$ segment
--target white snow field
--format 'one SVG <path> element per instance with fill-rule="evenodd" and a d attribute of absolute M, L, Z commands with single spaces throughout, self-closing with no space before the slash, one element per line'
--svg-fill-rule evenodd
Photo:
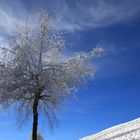
<path fill-rule="evenodd" d="M 102 131 L 96 134 L 91 135 L 80 139 L 81 140 L 140 140 L 140 118 L 136 119 L 132 121 L 118 125 L 115 126 Z"/>

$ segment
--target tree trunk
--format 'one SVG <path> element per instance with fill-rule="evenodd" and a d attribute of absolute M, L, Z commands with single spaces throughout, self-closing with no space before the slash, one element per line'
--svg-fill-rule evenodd
<path fill-rule="evenodd" d="M 35 97 L 33 105 L 33 123 L 32 136 L 32 140 L 37 140 L 37 135 L 38 121 L 38 109 L 37 111 L 38 107 L 38 101 L 39 101 L 38 97 Z"/>

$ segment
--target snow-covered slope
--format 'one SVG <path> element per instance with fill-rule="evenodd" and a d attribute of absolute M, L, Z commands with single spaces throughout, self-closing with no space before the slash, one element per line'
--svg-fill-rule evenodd
<path fill-rule="evenodd" d="M 139 118 L 137 119 L 136 119 L 132 121 L 118 125 L 102 131 L 96 134 L 85 137 L 79 140 L 140 140 L 140 118 Z"/>

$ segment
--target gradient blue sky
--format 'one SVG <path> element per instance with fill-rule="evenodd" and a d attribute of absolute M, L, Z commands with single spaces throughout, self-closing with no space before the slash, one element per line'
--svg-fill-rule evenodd
<path fill-rule="evenodd" d="M 101 57 L 94 60 L 94 63 L 96 67 L 96 74 L 93 80 L 89 82 L 86 88 L 80 88 L 77 94 L 77 99 L 70 99 L 68 103 L 64 107 L 61 115 L 58 116 L 59 120 L 59 127 L 54 129 L 53 133 L 50 132 L 42 118 L 40 120 L 40 130 L 45 139 L 46 140 L 77 140 L 82 137 L 98 132 L 106 128 L 140 117 L 140 50 L 140 0 L 66 0 L 0 0 L 0 45 L 3 46 L 7 45 L 7 37 L 15 30 L 16 24 L 24 24 L 26 17 L 43 9 L 55 10 L 55 18 L 57 31 L 58 30 L 66 32 L 66 45 L 70 53 L 83 50 L 86 51 L 90 50 L 94 47 L 103 47 L 106 53 Z M 5 113 L 1 109 L 0 116 L 0 139 L 5 140 L 28 140 L 31 130 L 32 120 L 25 124 L 23 128 L 20 131 L 16 126 L 16 116 L 11 111 L 9 114 Z"/>

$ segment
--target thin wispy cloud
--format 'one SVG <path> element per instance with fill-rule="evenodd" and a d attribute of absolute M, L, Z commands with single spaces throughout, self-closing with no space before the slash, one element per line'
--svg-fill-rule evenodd
<path fill-rule="evenodd" d="M 9 45 L 8 38 L 9 34 L 10 36 L 12 32 L 16 30 L 17 26 L 18 25 L 22 25 L 23 23 L 18 19 L 12 15 L 13 14 L 8 11 L 6 11 L 1 8 L 0 9 L 0 47 L 8 47 Z"/>
<path fill-rule="evenodd" d="M 124 23 L 125 21 L 132 20 L 139 15 L 140 9 L 140 1 L 136 0 L 126 0 L 122 1 L 118 0 L 112 1 L 99 0 L 75 1 L 74 0 L 73 5 L 70 6 L 66 0 L 60 0 L 59 2 L 61 6 L 59 7 L 58 8 L 58 15 L 57 20 L 58 24 L 58 28 L 66 30 L 83 30 L 89 28 L 97 28 L 106 26 L 118 23 Z"/>
<path fill-rule="evenodd" d="M 6 11 L 1 8 L 0 9 L 0 45 L 1 49 L 3 47 L 9 47 L 9 43 L 8 36 L 10 36 L 12 33 L 13 32 L 16 30 L 17 26 L 18 25 L 22 25 L 23 23 L 17 18 L 13 16 L 9 9 L 9 11 Z M 2 55 L 2 50 L 0 50 L 0 55 Z"/>
<path fill-rule="evenodd" d="M 17 25 L 22 25 L 23 24 L 22 21 L 15 16 L 9 11 L 11 10 L 7 11 L 6 11 L 1 8 L 0 9 L 0 20 L 1 18 L 0 23 L 0 29 L 8 33 L 10 33 L 15 30 Z"/>
<path fill-rule="evenodd" d="M 67 0 L 57 0 L 53 1 L 50 0 L 46 1 L 40 1 L 44 4 L 40 5 L 39 3 L 37 9 L 40 10 L 45 7 L 56 11 L 55 14 L 56 25 L 57 29 L 61 30 L 70 31 L 84 30 L 88 28 L 92 28 L 94 29 L 111 25 L 118 23 L 125 23 L 126 21 L 130 21 L 139 16 L 140 10 L 140 1 L 138 0 L 122 0 L 124 1 L 118 0 L 113 0 L 115 1 L 107 0 L 109 1 L 103 0 L 85 0 L 87 1 L 81 0 L 79 1 L 73 0 L 70 2 Z M 0 8 L 0 29 L 2 29 L 6 31 L 6 32 L 10 32 L 15 29 L 16 25 L 22 24 L 23 20 L 26 16 L 30 15 L 36 12 L 33 7 L 35 6 L 36 9 L 37 2 L 32 3 L 32 8 L 31 10 L 27 10 L 25 6 L 24 7 L 22 3 L 16 1 L 15 5 L 17 4 L 18 9 L 16 13 L 13 9 L 15 9 L 14 8 L 8 5 L 2 5 Z M 42 5 L 46 5 L 47 6 L 42 7 Z"/>

